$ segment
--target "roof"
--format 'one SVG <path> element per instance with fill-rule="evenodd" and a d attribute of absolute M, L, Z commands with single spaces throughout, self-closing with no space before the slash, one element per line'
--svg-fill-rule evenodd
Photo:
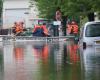
<path fill-rule="evenodd" d="M 93 21 L 85 23 L 85 25 L 97 23 L 100 23 L 100 21 Z"/>
<path fill-rule="evenodd" d="M 5 0 L 3 3 L 3 5 L 4 9 L 17 8 L 28 8 L 29 6 L 29 1 L 27 0 Z"/>

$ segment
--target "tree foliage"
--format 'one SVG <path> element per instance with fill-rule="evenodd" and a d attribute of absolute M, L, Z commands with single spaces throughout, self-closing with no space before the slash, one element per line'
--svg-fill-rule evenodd
<path fill-rule="evenodd" d="M 45 18 L 54 18 L 56 10 L 58 6 L 58 3 L 56 2 L 56 0 L 33 0 L 37 2 L 36 6 L 37 5 L 39 12 L 40 12 L 40 17 L 45 17 Z M 60 1 L 60 0 L 59 1 Z M 59 2 L 60 3 L 60 2 Z"/>
<path fill-rule="evenodd" d="M 58 8 L 56 7 L 60 7 L 61 11 L 63 14 L 63 16 L 85 16 L 89 14 L 89 13 L 98 12 L 100 11 L 100 0 L 35 0 L 37 3 L 38 8 L 40 12 L 41 17 L 52 18 L 54 17 L 56 9 Z"/>
<path fill-rule="evenodd" d="M 2 0 L 0 0 L 0 16 L 1 18 L 2 10 L 3 4 Z"/>

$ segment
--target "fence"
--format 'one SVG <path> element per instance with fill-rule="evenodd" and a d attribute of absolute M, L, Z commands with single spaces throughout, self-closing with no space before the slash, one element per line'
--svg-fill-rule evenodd
<path fill-rule="evenodd" d="M 12 33 L 12 30 L 10 29 L 0 29 L 0 35 L 7 35 Z"/>

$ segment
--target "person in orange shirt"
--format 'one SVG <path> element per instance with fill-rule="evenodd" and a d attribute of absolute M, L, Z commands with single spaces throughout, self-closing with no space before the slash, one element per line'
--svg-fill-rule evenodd
<path fill-rule="evenodd" d="M 68 23 L 67 28 L 67 34 L 71 34 L 76 36 L 78 33 L 78 26 L 76 22 L 74 21 L 70 22 L 72 23 Z"/>
<path fill-rule="evenodd" d="M 16 23 L 15 28 L 15 34 L 16 36 L 20 36 L 22 34 L 23 30 L 23 24 L 21 23 Z"/>
<path fill-rule="evenodd" d="M 47 29 L 45 24 L 41 25 L 35 25 L 33 31 L 33 36 L 44 37 L 49 36 L 48 31 L 48 29 Z"/>
<path fill-rule="evenodd" d="M 35 25 L 33 31 L 33 36 L 43 37 L 44 35 L 42 27 L 39 25 Z"/>
<path fill-rule="evenodd" d="M 41 29 L 41 26 L 39 25 L 35 25 L 33 29 L 34 34 L 37 30 L 37 29 Z"/>
<path fill-rule="evenodd" d="M 71 24 L 71 26 L 73 33 L 75 36 L 78 35 L 78 26 L 76 22 L 74 21 L 72 21 Z"/>
<path fill-rule="evenodd" d="M 68 22 L 67 27 L 67 35 L 71 34 L 72 33 L 72 29 L 71 24 L 72 23 Z"/>
<path fill-rule="evenodd" d="M 45 35 L 46 36 L 50 36 L 47 28 L 45 23 L 44 22 L 42 26 L 41 26 Z"/>
<path fill-rule="evenodd" d="M 14 22 L 14 26 L 12 28 L 12 32 L 15 36 L 16 33 L 16 30 L 17 22 Z"/>

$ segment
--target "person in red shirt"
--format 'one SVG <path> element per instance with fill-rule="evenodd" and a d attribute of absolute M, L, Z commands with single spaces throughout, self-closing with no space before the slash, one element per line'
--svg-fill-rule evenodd
<path fill-rule="evenodd" d="M 67 32 L 68 36 L 69 34 L 77 36 L 78 34 L 78 26 L 76 22 L 74 21 L 73 21 L 67 25 Z"/>
<path fill-rule="evenodd" d="M 23 28 L 24 30 L 23 25 L 23 23 L 21 22 L 17 23 L 19 22 L 15 22 L 13 28 L 12 27 L 14 35 L 17 36 L 21 36 L 22 32 L 23 34 Z"/>
<path fill-rule="evenodd" d="M 33 31 L 33 36 L 44 37 L 49 36 L 48 31 L 48 29 L 47 29 L 45 24 L 41 25 L 35 25 Z"/>
<path fill-rule="evenodd" d="M 44 35 L 42 27 L 39 25 L 35 25 L 33 29 L 33 36 L 43 37 Z"/>
<path fill-rule="evenodd" d="M 67 27 L 67 35 L 70 35 L 72 32 L 71 33 L 72 29 L 71 24 L 72 23 L 68 22 Z"/>
<path fill-rule="evenodd" d="M 41 26 L 43 30 L 43 34 L 44 32 L 45 36 L 50 36 L 47 28 L 45 23 L 44 22 L 42 26 L 41 24 Z"/>
<path fill-rule="evenodd" d="M 76 22 L 74 21 L 71 22 L 71 26 L 73 29 L 73 34 L 76 35 L 78 34 L 78 26 Z"/>

